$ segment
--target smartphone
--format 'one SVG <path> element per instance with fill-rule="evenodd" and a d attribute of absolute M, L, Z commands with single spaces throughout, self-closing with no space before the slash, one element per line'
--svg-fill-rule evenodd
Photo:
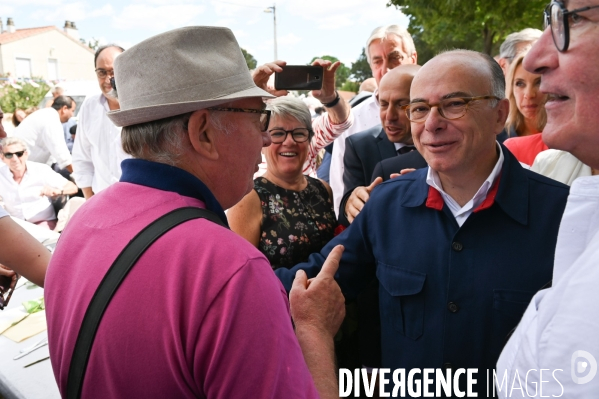
<path fill-rule="evenodd" d="M 275 90 L 320 90 L 322 87 L 323 71 L 323 67 L 319 66 L 291 65 L 285 65 L 281 73 L 275 73 Z"/>

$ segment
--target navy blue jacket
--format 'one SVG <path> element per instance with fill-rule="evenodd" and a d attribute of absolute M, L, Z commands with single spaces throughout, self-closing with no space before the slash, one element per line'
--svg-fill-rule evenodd
<path fill-rule="evenodd" d="M 494 369 L 507 335 L 517 324 L 534 293 L 551 280 L 558 229 L 568 194 L 567 186 L 522 168 L 515 158 L 505 147 L 501 146 L 505 159 L 494 202 L 489 196 L 490 207 L 471 214 L 461 228 L 446 205 L 441 201 L 441 211 L 426 205 L 430 190 L 426 182 L 426 168 L 383 183 L 374 190 L 368 202 L 351 226 L 325 246 L 321 252 L 310 256 L 309 261 L 290 269 L 279 269 L 275 272 L 289 291 L 296 270 L 302 268 L 311 278 L 316 275 L 329 252 L 338 244 L 346 246 L 336 278 L 347 298 L 354 298 L 375 275 L 379 282 L 379 305 L 382 333 L 382 368 L 479 368 L 479 391 L 486 391 L 481 384 L 487 369 Z"/>

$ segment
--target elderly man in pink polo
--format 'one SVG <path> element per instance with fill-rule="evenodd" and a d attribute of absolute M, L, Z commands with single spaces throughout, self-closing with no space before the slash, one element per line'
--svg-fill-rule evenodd
<path fill-rule="evenodd" d="M 88 200 L 66 227 L 49 266 L 46 281 L 46 300 L 49 343 L 53 370 L 63 397 L 107 398 L 300 398 L 337 397 L 338 391 L 334 367 L 333 338 L 344 315 L 343 297 L 333 278 L 343 247 L 338 247 L 319 276 L 308 283 L 305 273 L 299 272 L 290 295 L 290 310 L 285 292 L 264 256 L 253 246 L 228 229 L 224 210 L 234 205 L 251 190 L 262 147 L 271 144 L 266 129 L 270 117 L 262 98 L 272 96 L 255 85 L 231 30 L 214 27 L 189 27 L 167 32 L 141 42 L 116 58 L 115 77 L 121 108 L 107 114 L 122 131 L 123 149 L 134 157 L 122 162 L 122 180 Z M 113 266 L 126 258 L 127 244 L 155 220 L 180 208 L 205 209 L 212 215 L 183 222 L 160 236 L 138 257 L 108 300 L 95 312 L 102 288 L 112 280 Z M 90 335 L 88 320 L 97 320 Z"/>

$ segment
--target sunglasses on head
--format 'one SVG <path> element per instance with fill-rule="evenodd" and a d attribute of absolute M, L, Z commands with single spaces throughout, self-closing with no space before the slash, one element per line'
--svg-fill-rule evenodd
<path fill-rule="evenodd" d="M 20 151 L 12 153 L 3 153 L 4 157 L 8 159 L 12 159 L 15 154 L 18 158 L 20 158 L 24 155 L 25 151 L 25 150 L 21 151 Z"/>

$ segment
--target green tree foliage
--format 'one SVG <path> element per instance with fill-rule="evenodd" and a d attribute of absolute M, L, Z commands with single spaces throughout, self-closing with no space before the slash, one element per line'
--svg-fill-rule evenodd
<path fill-rule="evenodd" d="M 50 88 L 46 83 L 40 82 L 33 84 L 19 82 L 16 86 L 21 88 L 17 88 L 12 85 L 8 84 L 1 88 L 0 89 L 0 106 L 5 113 L 13 113 L 17 108 L 22 109 L 27 109 L 36 106 L 38 106 Z"/>
<path fill-rule="evenodd" d="M 336 88 L 340 89 L 343 85 L 348 79 L 350 75 L 350 68 L 341 63 L 335 74 L 336 81 L 335 82 Z M 336 57 L 326 55 L 319 57 L 315 57 L 310 61 L 310 65 L 317 59 L 329 60 L 334 63 L 334 62 L 339 61 Z"/>
<path fill-rule="evenodd" d="M 348 80 L 340 87 L 340 90 L 345 91 L 353 92 L 354 93 L 358 93 L 360 86 L 360 82 Z"/>
<path fill-rule="evenodd" d="M 372 77 L 372 72 L 365 53 L 365 48 L 363 48 L 361 53 L 356 62 L 352 63 L 351 71 L 351 78 L 356 82 L 360 83 L 371 77 Z"/>
<path fill-rule="evenodd" d="M 256 68 L 257 66 L 257 61 L 252 55 L 248 53 L 245 49 L 241 48 L 242 53 L 244 57 L 249 70 L 252 70 Z"/>
<path fill-rule="evenodd" d="M 417 36 L 420 47 L 417 46 L 419 64 L 423 64 L 430 55 L 446 49 L 457 48 L 463 48 L 481 51 L 493 56 L 498 52 L 499 46 L 508 34 L 529 27 L 541 29 L 543 21 L 542 12 L 548 0 L 389 0 L 388 6 L 395 6 L 410 18 L 409 30 L 412 35 Z"/>
<path fill-rule="evenodd" d="M 92 37 L 92 39 L 88 41 L 85 40 L 87 39 L 81 38 L 79 39 L 82 44 L 88 46 L 91 50 L 96 51 L 100 45 L 99 42 L 99 40 Z"/>

